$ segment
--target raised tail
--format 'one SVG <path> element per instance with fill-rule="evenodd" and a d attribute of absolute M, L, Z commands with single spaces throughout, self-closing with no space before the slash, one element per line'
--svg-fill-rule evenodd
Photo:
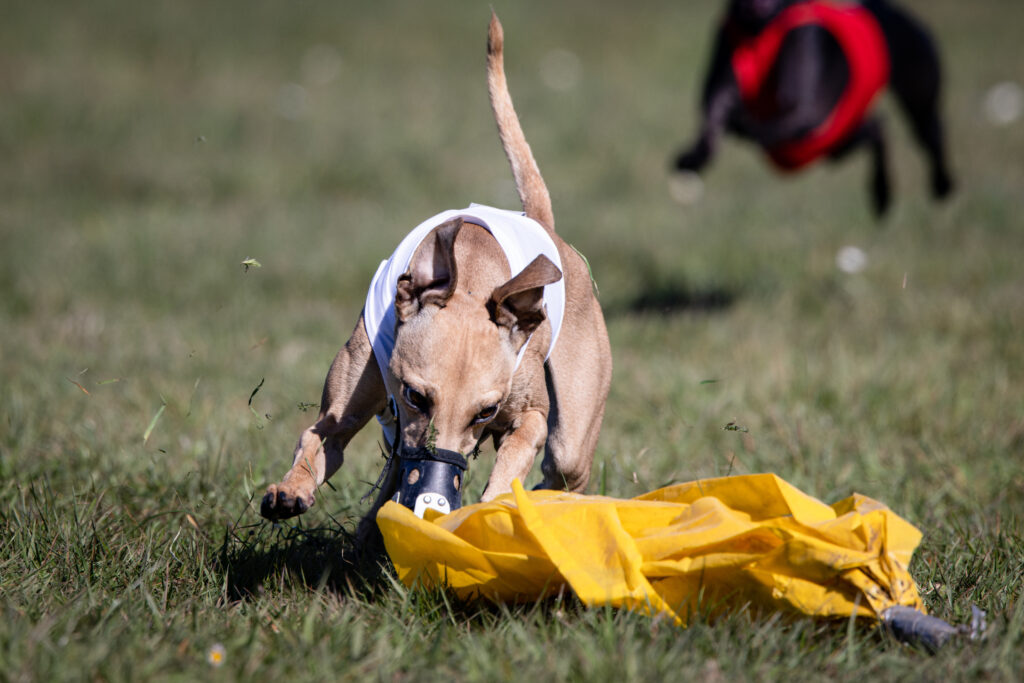
<path fill-rule="evenodd" d="M 487 78 L 490 100 L 502 145 L 511 166 L 517 190 L 524 210 L 527 216 L 536 220 L 550 232 L 554 233 L 554 222 L 549 193 L 524 135 L 510 96 L 503 66 L 503 29 L 496 15 L 492 10 L 488 34 Z"/>

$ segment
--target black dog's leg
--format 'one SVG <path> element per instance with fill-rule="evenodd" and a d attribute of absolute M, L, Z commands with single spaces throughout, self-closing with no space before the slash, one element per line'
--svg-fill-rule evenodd
<path fill-rule="evenodd" d="M 872 153 L 872 169 L 870 181 L 870 190 L 873 210 L 877 218 L 883 217 L 887 212 L 891 204 L 891 187 L 888 170 L 887 147 L 881 120 L 876 117 L 870 117 L 861 126 L 830 154 L 830 159 L 834 161 L 842 159 L 855 149 L 866 144 Z"/>
<path fill-rule="evenodd" d="M 710 66 L 706 76 L 701 99 L 701 125 L 697 138 L 689 147 L 682 150 L 674 159 L 673 168 L 678 171 L 700 172 L 712 159 L 719 139 L 729 125 L 740 105 L 739 91 L 731 68 L 727 38 L 721 31 L 716 38 Z"/>
<path fill-rule="evenodd" d="M 691 171 L 699 173 L 710 161 L 714 154 L 718 141 L 725 129 L 734 109 L 740 100 L 737 90 L 726 87 L 716 93 L 711 100 L 704 112 L 701 128 L 697 138 L 691 146 L 683 151 L 676 157 L 674 167 L 678 171 Z"/>
<path fill-rule="evenodd" d="M 863 124 L 862 129 L 868 137 L 872 155 L 871 195 L 874 212 L 877 218 L 881 218 L 887 213 L 891 203 L 891 187 L 888 170 L 887 148 L 881 120 L 872 118 Z"/>
<path fill-rule="evenodd" d="M 953 183 L 948 168 L 943 128 L 940 115 L 941 69 L 937 47 L 927 31 L 918 21 L 900 9 L 882 0 L 869 0 L 864 4 L 877 18 L 890 48 L 891 70 L 890 84 L 898 102 L 906 115 L 916 139 L 928 156 L 931 168 L 931 189 L 934 197 L 941 198 L 948 196 L 953 191 Z"/>
<path fill-rule="evenodd" d="M 938 61 L 929 64 L 928 73 L 920 75 L 920 80 L 902 79 L 897 80 L 894 73 L 892 89 L 906 116 L 917 141 L 928 156 L 931 168 L 931 190 L 934 197 L 945 198 L 953 191 L 953 184 L 948 168 L 944 140 L 943 128 L 939 112 L 939 92 Z"/>

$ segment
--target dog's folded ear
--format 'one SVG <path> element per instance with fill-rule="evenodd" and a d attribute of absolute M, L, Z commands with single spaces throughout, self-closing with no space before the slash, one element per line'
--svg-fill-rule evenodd
<path fill-rule="evenodd" d="M 544 286 L 558 281 L 562 276 L 560 269 L 549 259 L 541 253 L 518 274 L 494 290 L 487 305 L 492 319 L 498 326 L 506 328 L 512 333 L 514 343 L 517 348 L 524 344 L 529 336 L 545 319 L 543 304 Z"/>
<path fill-rule="evenodd" d="M 433 232 L 433 239 L 427 238 L 417 249 L 406 272 L 398 278 L 395 305 L 396 314 L 399 321 L 404 321 L 414 315 L 423 307 L 430 304 L 444 306 L 455 290 L 457 282 L 457 268 L 454 252 L 454 245 L 456 237 L 463 224 L 462 218 L 458 218 L 441 225 Z"/>

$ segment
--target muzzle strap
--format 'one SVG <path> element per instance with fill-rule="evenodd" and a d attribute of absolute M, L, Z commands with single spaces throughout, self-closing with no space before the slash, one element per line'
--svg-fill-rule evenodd
<path fill-rule="evenodd" d="M 426 446 L 422 446 L 414 449 L 403 447 L 399 449 L 398 455 L 402 460 L 421 461 L 434 461 L 448 464 L 457 467 L 464 472 L 468 467 L 468 462 L 466 457 L 455 451 L 443 449 L 430 448 Z"/>

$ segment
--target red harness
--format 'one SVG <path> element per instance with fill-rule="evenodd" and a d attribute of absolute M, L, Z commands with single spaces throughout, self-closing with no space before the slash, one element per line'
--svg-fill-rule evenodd
<path fill-rule="evenodd" d="M 889 76 L 889 52 L 883 34 L 875 18 L 860 5 L 835 3 L 822 0 L 811 0 L 785 8 L 758 35 L 746 36 L 735 33 L 733 40 L 732 67 L 744 103 L 754 113 L 770 111 L 776 104 L 769 77 L 782 43 L 788 32 L 800 26 L 811 25 L 821 26 L 836 39 L 848 63 L 849 79 L 845 90 L 825 121 L 801 139 L 781 144 L 766 150 L 773 162 L 782 169 L 794 170 L 811 162 L 825 154 L 855 130 L 863 118 L 876 95 L 885 87 Z"/>

